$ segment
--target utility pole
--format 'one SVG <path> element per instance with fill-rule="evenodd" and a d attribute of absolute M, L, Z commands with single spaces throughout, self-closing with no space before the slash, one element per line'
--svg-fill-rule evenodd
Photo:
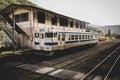
<path fill-rule="evenodd" d="M 13 44 L 13 53 L 16 53 L 16 42 L 15 37 L 16 39 L 15 34 L 15 18 L 14 13 L 13 9 L 14 11 L 14 7 L 13 5 L 12 9 L 13 7 L 12 12 L 13 24 L 13 41 L 14 39 Z"/>

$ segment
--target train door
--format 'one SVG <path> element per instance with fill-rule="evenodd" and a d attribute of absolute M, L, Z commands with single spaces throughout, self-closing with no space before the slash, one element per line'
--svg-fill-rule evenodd
<path fill-rule="evenodd" d="M 58 45 L 61 50 L 64 49 L 65 43 L 65 34 L 58 34 Z"/>
<path fill-rule="evenodd" d="M 40 33 L 40 50 L 43 50 L 44 48 L 44 34 L 42 33 Z"/>
<path fill-rule="evenodd" d="M 35 39 L 34 47 L 36 50 L 40 50 L 40 44 L 39 33 L 37 33 L 39 32 L 35 33 L 35 36 L 34 41 Z"/>

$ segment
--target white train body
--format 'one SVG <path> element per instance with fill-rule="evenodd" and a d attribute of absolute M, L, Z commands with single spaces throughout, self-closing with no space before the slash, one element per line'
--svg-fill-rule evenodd
<path fill-rule="evenodd" d="M 59 30 L 45 29 L 41 29 L 36 32 L 35 33 L 35 39 L 34 48 L 37 52 L 38 51 L 39 54 L 51 53 L 51 52 L 53 53 L 54 51 L 67 49 L 81 46 L 86 45 L 93 45 L 97 44 L 98 40 L 97 38 L 97 34 L 96 34 L 92 32 L 83 32 L 75 31 Z"/>

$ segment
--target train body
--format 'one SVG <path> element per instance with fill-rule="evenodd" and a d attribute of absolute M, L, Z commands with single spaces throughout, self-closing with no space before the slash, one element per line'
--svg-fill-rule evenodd
<path fill-rule="evenodd" d="M 37 31 L 36 31 L 35 35 L 35 39 L 34 48 L 37 54 L 48 55 L 53 55 L 55 51 L 65 50 L 66 49 L 78 47 L 88 45 L 96 45 L 98 41 L 97 37 L 98 39 L 97 33 L 89 32 L 83 32 L 75 31 L 59 30 L 45 29 L 41 29 Z"/>

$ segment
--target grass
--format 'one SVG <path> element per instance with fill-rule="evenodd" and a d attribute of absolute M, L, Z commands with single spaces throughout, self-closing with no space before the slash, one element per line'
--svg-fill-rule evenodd
<path fill-rule="evenodd" d="M 13 54 L 13 51 L 4 51 L 0 53 L 0 55 L 2 55 Z M 23 52 L 20 50 L 15 51 L 18 53 Z"/>

